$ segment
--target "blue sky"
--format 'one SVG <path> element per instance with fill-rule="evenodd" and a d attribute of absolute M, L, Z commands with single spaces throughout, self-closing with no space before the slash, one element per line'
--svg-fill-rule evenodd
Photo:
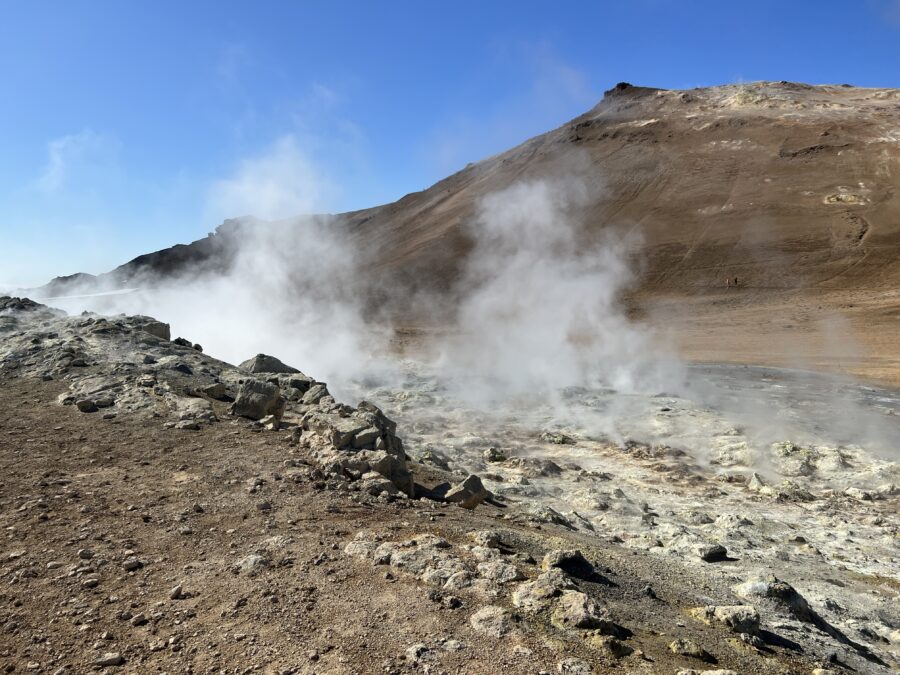
<path fill-rule="evenodd" d="M 561 124 L 591 107 L 616 81 L 679 88 L 765 79 L 900 87 L 900 0 L 754 0 L 624 0 L 616 2 L 256 2 L 61 0 L 0 1 L 0 286 L 41 283 L 56 275 L 107 270 L 139 254 L 203 236 L 228 215 L 284 216 L 309 210 L 337 212 L 393 201 L 477 160 Z"/>

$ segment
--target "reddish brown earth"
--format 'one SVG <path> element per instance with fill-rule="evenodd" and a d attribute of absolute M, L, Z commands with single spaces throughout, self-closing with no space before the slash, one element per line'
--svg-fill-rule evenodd
<path fill-rule="evenodd" d="M 347 228 L 367 262 L 360 269 L 372 274 L 373 286 L 390 281 L 390 290 L 373 299 L 390 310 L 396 325 L 425 332 L 448 329 L 447 312 L 409 302 L 410 293 L 428 291 L 451 300 L 471 243 L 467 232 L 482 197 L 522 180 L 573 173 L 586 182 L 591 196 L 579 219 L 588 234 L 614 229 L 640 232 L 644 242 L 635 259 L 641 278 L 629 299 L 636 311 L 653 317 L 659 328 L 672 334 L 687 359 L 823 367 L 895 384 L 900 383 L 900 364 L 895 337 L 900 316 L 900 199 L 900 90 L 765 82 L 678 91 L 620 85 L 609 91 L 595 108 L 557 129 L 468 167 L 423 191 L 407 195 L 395 203 L 337 216 L 336 222 Z M 217 236 L 143 256 L 111 273 L 116 284 L 143 272 L 166 275 L 228 261 L 228 223 Z M 725 287 L 726 278 L 739 280 L 737 287 Z"/>

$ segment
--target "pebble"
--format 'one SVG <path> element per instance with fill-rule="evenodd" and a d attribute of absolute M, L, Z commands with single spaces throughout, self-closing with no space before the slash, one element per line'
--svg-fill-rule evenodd
<path fill-rule="evenodd" d="M 669 649 L 674 653 L 681 656 L 686 656 L 698 659 L 704 661 L 712 661 L 713 659 L 709 653 L 704 650 L 701 646 L 691 640 L 679 638 L 669 644 Z"/>
<path fill-rule="evenodd" d="M 593 671 L 590 665 L 585 660 L 574 658 L 567 658 L 557 664 L 557 671 L 562 674 L 581 675 L 590 675 Z"/>
<path fill-rule="evenodd" d="M 140 613 L 130 618 L 130 624 L 134 626 L 141 626 L 147 624 L 148 620 L 145 614 Z"/>
<path fill-rule="evenodd" d="M 126 571 L 133 571 L 139 569 L 142 565 L 141 561 L 135 557 L 128 557 L 123 561 L 122 566 Z"/>
<path fill-rule="evenodd" d="M 125 663 L 124 657 L 118 652 L 110 652 L 104 654 L 95 661 L 94 664 L 99 667 L 118 666 Z"/>

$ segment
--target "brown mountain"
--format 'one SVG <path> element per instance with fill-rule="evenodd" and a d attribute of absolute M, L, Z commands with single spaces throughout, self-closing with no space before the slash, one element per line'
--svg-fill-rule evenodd
<path fill-rule="evenodd" d="M 649 317 L 674 334 L 686 356 L 697 359 L 829 367 L 900 383 L 900 195 L 900 90 L 769 82 L 678 91 L 617 84 L 595 108 L 557 129 L 468 167 L 423 191 L 407 195 L 394 203 L 336 216 L 367 258 L 366 268 L 405 287 L 450 294 L 470 245 L 465 231 L 481 197 L 524 178 L 548 175 L 575 150 L 592 194 L 581 220 L 588 233 L 611 226 L 639 230 L 643 236 L 640 284 L 628 299 L 633 312 Z M 137 273 L 171 274 L 190 266 L 227 264 L 231 242 L 247 222 L 229 221 L 209 238 L 139 257 L 105 276 L 121 284 Z M 436 324 L 433 317 L 412 314 L 385 295 L 380 299 L 406 328 Z"/>

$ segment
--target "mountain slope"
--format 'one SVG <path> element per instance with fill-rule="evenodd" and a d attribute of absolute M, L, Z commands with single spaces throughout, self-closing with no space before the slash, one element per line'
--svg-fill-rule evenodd
<path fill-rule="evenodd" d="M 900 172 L 900 90 L 769 82 L 680 91 L 616 85 L 595 108 L 557 129 L 468 167 L 431 187 L 384 206 L 334 216 L 334 225 L 347 231 L 375 288 L 390 280 L 391 291 L 374 296 L 402 324 L 440 324 L 443 319 L 412 311 L 401 289 L 434 292 L 450 297 L 471 245 L 468 229 L 482 197 L 521 180 L 575 171 L 590 194 L 579 220 L 588 236 L 612 227 L 641 233 L 640 282 L 631 297 L 635 312 L 661 314 L 670 328 L 684 337 L 690 357 L 774 362 L 771 335 L 760 328 L 763 321 L 778 335 L 782 327 L 802 344 L 800 351 L 818 353 L 809 343 L 823 340 L 796 333 L 795 312 L 812 327 L 836 313 L 867 328 L 856 340 L 877 351 L 900 316 L 900 198 L 896 193 Z M 105 280 L 121 285 L 146 272 L 167 275 L 199 266 L 226 266 L 232 245 L 246 233 L 244 221 L 229 221 L 208 239 L 143 256 L 113 271 Z M 892 352 L 878 368 L 900 369 Z M 759 337 L 759 344 L 743 350 L 738 343 Z"/>

